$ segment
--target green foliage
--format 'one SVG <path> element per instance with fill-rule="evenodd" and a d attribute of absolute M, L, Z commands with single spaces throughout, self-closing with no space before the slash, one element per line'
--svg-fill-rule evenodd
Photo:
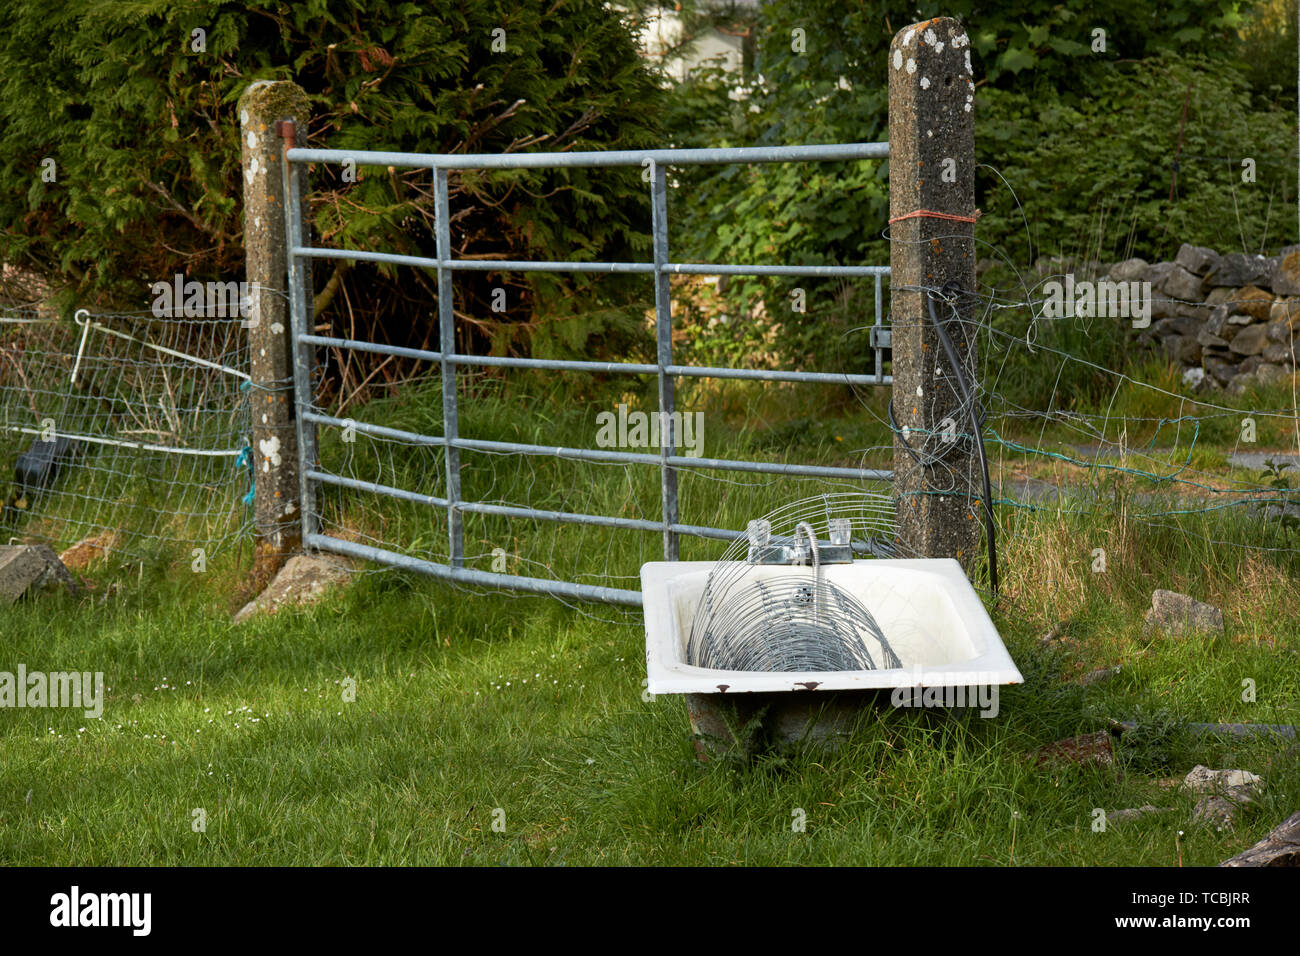
<path fill-rule="evenodd" d="M 887 138 L 887 50 L 896 30 L 938 14 L 957 17 L 969 30 L 977 85 L 976 158 L 1002 171 L 1028 207 L 1036 253 L 1081 245 L 1102 226 L 1122 221 L 1111 247 L 1155 255 L 1184 240 L 1222 247 L 1226 223 L 1242 222 L 1228 234 L 1252 248 L 1280 235 L 1285 204 L 1292 119 L 1275 112 L 1251 113 L 1255 90 L 1235 59 L 1242 49 L 1237 33 L 1256 4 L 1222 0 L 1173 0 L 1148 4 L 1102 0 L 1084 16 L 1070 5 L 1034 0 L 1000 4 L 879 2 L 848 5 L 829 0 L 768 0 L 759 11 L 754 71 L 741 77 L 706 68 L 675 88 L 666 123 L 676 145 L 729 146 L 873 141 Z M 683 171 L 673 207 L 687 219 L 673 240 L 684 254 L 713 261 L 803 264 L 887 263 L 888 164 L 854 163 L 701 168 Z M 808 290 L 808 314 L 800 321 L 782 323 L 780 349 L 796 362 L 832 360 L 846 329 L 870 321 L 870 307 L 859 307 L 847 325 L 828 317 L 838 286 L 802 279 L 732 282 L 732 312 L 753 313 L 755 299 L 765 300 L 770 323 L 747 327 L 745 343 L 757 349 L 783 314 L 795 284 Z M 1023 263 L 1031 251 L 1019 212 L 1001 179 L 983 169 L 978 176 L 979 238 Z M 1175 206 L 1164 204 L 1187 80 L 1193 87 Z M 1242 186 L 1240 163 L 1204 159 L 1242 153 L 1246 143 L 1258 164 L 1256 184 Z M 1106 30 L 1104 52 L 1092 31 Z"/>
<path fill-rule="evenodd" d="M 1269 487 L 1279 492 L 1289 493 L 1294 491 L 1291 478 L 1283 474 L 1284 470 L 1294 467 L 1291 462 L 1278 462 L 1270 458 L 1264 461 L 1265 467 L 1260 476 L 1262 482 L 1266 482 Z M 1289 544 L 1290 534 L 1300 528 L 1300 520 L 1290 509 L 1299 504 L 1300 502 L 1288 495 L 1279 498 L 1277 503 L 1278 511 L 1277 522 Z"/>
<path fill-rule="evenodd" d="M 990 88 L 976 99 L 977 154 L 992 169 L 980 169 L 982 219 L 977 233 L 1017 263 L 1042 254 L 1061 254 L 1106 261 L 1137 254 L 1152 261 L 1170 258 L 1184 241 L 1224 251 L 1256 251 L 1279 243 L 1291 230 L 1283 209 L 1294 200 L 1294 117 L 1272 110 L 1252 110 L 1251 91 L 1243 71 L 1232 64 L 1199 56 L 1163 55 L 1116 68 L 1099 79 L 1090 98 L 1071 105 L 1063 98 Z M 1247 156 L 1255 161 L 1255 183 L 1244 183 L 1242 161 Z M 1179 157 L 1173 201 L 1169 201 L 1175 156 Z M 1185 98 L 1187 103 L 1186 125 L 1181 124 Z"/>
<path fill-rule="evenodd" d="M 1297 0 L 1266 0 L 1256 5 L 1241 33 L 1243 56 L 1247 75 L 1258 104 L 1295 115 L 1297 88 L 1292 79 L 1296 73 L 1297 33 Z"/>
<path fill-rule="evenodd" d="M 142 285 L 182 270 L 195 277 L 232 277 L 242 272 L 237 98 L 254 79 L 293 79 L 308 92 L 313 106 L 307 145 L 327 148 L 446 152 L 636 148 L 657 144 L 655 105 L 663 96 L 618 14 L 600 0 L 552 4 L 529 0 L 491 0 L 461 5 L 427 5 L 391 0 L 254 0 L 236 5 L 220 0 L 171 0 L 46 5 L 25 0 L 0 7 L 0 199 L 0 256 L 56 280 L 71 276 L 75 294 L 138 308 L 148 304 Z M 494 258 L 623 258 L 646 247 L 647 200 L 636 169 L 452 174 L 455 255 Z M 358 183 L 343 182 L 338 168 L 315 168 L 313 210 L 316 229 L 327 245 L 429 254 L 433 251 L 430 171 L 360 167 Z M 360 326 L 390 321 L 391 340 L 427 334 L 431 282 L 417 271 L 355 268 L 346 280 L 347 299 Z M 458 277 L 458 310 L 491 326 L 490 289 L 509 289 L 507 321 L 518 322 L 547 313 L 546 304 L 569 296 L 583 283 L 478 274 Z M 43 157 L 57 162 L 57 182 L 41 181 Z M 613 301 L 628 301 L 627 287 L 602 283 Z M 491 49 L 496 28 L 505 30 L 505 51 Z M 206 30 L 204 50 L 195 50 L 195 29 Z"/>
<path fill-rule="evenodd" d="M 1123 732 L 1119 753 L 1126 767 L 1132 772 L 1155 772 L 1181 766 L 1191 748 L 1186 721 L 1164 708 L 1149 712 L 1140 706 L 1135 709 L 1134 727 Z"/>

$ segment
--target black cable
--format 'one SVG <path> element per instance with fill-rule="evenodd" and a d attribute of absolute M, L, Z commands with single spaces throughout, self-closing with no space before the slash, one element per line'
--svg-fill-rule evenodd
<path fill-rule="evenodd" d="M 969 416 L 982 473 L 983 494 L 991 591 L 997 598 L 998 582 L 996 558 L 996 538 L 992 506 L 991 485 L 979 414 L 954 346 L 936 313 L 933 292 L 927 292 L 927 301 L 930 317 L 953 372 L 961 398 Z M 945 296 L 960 292 L 960 286 L 952 279 L 943 289 Z"/>

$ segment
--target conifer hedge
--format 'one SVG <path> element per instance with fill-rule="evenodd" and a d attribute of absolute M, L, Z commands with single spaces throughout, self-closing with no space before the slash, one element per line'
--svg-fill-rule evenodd
<path fill-rule="evenodd" d="M 231 280 L 242 275 L 241 194 L 236 99 L 256 79 L 292 79 L 306 89 L 314 106 L 307 139 L 312 147 L 441 152 L 634 148 L 660 145 L 657 122 L 664 93 L 638 55 L 629 27 L 601 0 L 472 0 L 423 3 L 386 0 L 132 0 L 105 2 L 5 0 L 0 18 L 0 260 L 42 275 L 65 290 L 65 304 L 148 308 L 148 285 L 182 271 L 193 278 Z M 638 169 L 451 175 L 456 256 L 615 259 L 648 256 L 648 200 Z M 459 273 L 456 307 L 465 327 L 489 336 L 501 350 L 548 326 L 572 349 L 636 323 L 630 303 L 650 290 L 604 276 L 592 292 L 580 278 Z M 344 182 L 338 169 L 314 169 L 313 218 L 319 243 L 429 255 L 433 250 L 430 172 L 361 167 L 358 182 Z M 418 270 L 377 271 L 357 265 L 330 299 L 333 320 L 396 341 L 426 341 L 435 309 L 433 277 Z M 491 311 L 492 289 L 506 288 L 506 313 Z M 333 262 L 316 267 L 318 294 L 333 276 Z"/>

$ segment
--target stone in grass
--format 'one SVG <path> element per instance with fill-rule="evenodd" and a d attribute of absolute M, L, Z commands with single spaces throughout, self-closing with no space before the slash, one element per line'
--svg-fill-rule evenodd
<path fill-rule="evenodd" d="M 1133 808 L 1111 811 L 1106 814 L 1107 824 L 1128 822 L 1146 816 L 1171 812 L 1171 808 L 1159 808 L 1150 804 L 1137 808 Z"/>
<path fill-rule="evenodd" d="M 1146 628 L 1157 628 L 1175 636 L 1201 632 L 1215 632 L 1222 633 L 1224 629 L 1222 611 L 1216 607 L 1196 600 L 1186 595 L 1172 591 L 1157 589 L 1152 593 L 1152 605 L 1145 617 Z"/>
<path fill-rule="evenodd" d="M 1253 372 L 1253 378 L 1261 384 L 1268 385 L 1284 381 L 1291 377 L 1292 371 L 1289 366 L 1270 362 L 1263 362 Z"/>
<path fill-rule="evenodd" d="M 1220 832 L 1233 830 L 1238 806 L 1232 801 L 1220 796 L 1208 795 L 1198 799 L 1193 812 L 1193 822 L 1211 827 Z"/>
<path fill-rule="evenodd" d="M 284 566 L 261 594 L 242 608 L 234 617 L 234 622 L 239 623 L 259 613 L 266 612 L 272 613 L 280 607 L 291 604 L 298 605 L 311 603 L 319 599 L 332 585 L 345 583 L 350 577 L 351 568 L 342 558 L 323 554 L 293 556 Z"/>
<path fill-rule="evenodd" d="M 1116 665 L 1111 667 L 1101 667 L 1088 672 L 1079 681 L 1080 685 L 1089 686 L 1098 684 L 1111 678 L 1120 673 L 1121 669 L 1121 665 Z"/>
<path fill-rule="evenodd" d="M 1038 643 L 1042 647 L 1049 647 L 1058 643 L 1073 643 L 1068 633 L 1069 629 L 1068 622 L 1059 621 L 1040 637 Z"/>
<path fill-rule="evenodd" d="M 46 545 L 0 545 L 0 604 L 11 604 L 27 593 L 36 591 L 51 583 L 62 582 L 72 594 L 77 594 L 77 588 L 72 576 L 53 551 Z"/>
<path fill-rule="evenodd" d="M 1253 794 L 1262 788 L 1263 780 L 1259 775 L 1240 769 L 1213 770 L 1203 765 L 1197 765 L 1186 776 L 1183 781 L 1183 786 L 1194 793 L 1220 795 L 1242 802 L 1249 802 Z"/>
<path fill-rule="evenodd" d="M 1216 356 L 1208 355 L 1203 355 L 1202 363 L 1205 370 L 1221 385 L 1227 385 L 1238 370 L 1234 364 Z"/>
<path fill-rule="evenodd" d="M 1262 778 L 1248 771 L 1237 769 L 1214 770 L 1202 765 L 1198 765 L 1185 777 L 1183 786 L 1192 792 L 1202 795 L 1195 805 L 1192 821 L 1212 827 L 1219 831 L 1230 831 L 1234 827 L 1236 815 L 1240 807 L 1253 802 L 1253 796 L 1262 786 Z"/>
<path fill-rule="evenodd" d="M 1041 765 L 1052 763 L 1082 764 L 1091 763 L 1110 765 L 1114 763 L 1114 756 L 1111 735 L 1107 729 L 1093 733 L 1082 735 L 1058 741 L 1040 748 L 1033 754 L 1036 764 Z"/>
<path fill-rule="evenodd" d="M 1289 817 L 1253 846 L 1219 865 L 1226 867 L 1269 867 L 1300 866 L 1300 811 Z"/>

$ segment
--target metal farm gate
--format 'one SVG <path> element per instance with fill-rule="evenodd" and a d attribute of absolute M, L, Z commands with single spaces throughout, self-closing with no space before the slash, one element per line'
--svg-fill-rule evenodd
<path fill-rule="evenodd" d="M 892 384 L 884 373 L 882 351 L 890 345 L 883 321 L 882 279 L 890 274 L 889 266 L 810 266 L 683 263 L 670 260 L 668 238 L 667 169 L 674 166 L 888 159 L 888 142 L 812 146 L 481 155 L 447 155 L 289 148 L 283 165 L 289 263 L 289 289 L 304 547 L 339 553 L 460 582 L 637 606 L 642 600 L 639 591 L 466 568 L 461 514 L 470 513 L 662 533 L 664 560 L 677 560 L 679 534 L 734 541 L 737 530 L 680 523 L 678 511 L 677 469 L 700 469 L 842 479 L 888 480 L 891 471 L 682 456 L 673 429 L 675 378 L 688 377 L 875 386 Z M 874 279 L 873 375 L 684 366 L 673 363 L 670 275 L 868 277 Z M 611 166 L 646 167 L 651 189 L 653 262 L 612 262 L 463 260 L 451 258 L 448 170 L 592 168 Z M 453 274 L 471 270 L 499 272 L 637 273 L 654 276 L 657 356 L 654 364 L 551 360 L 459 354 L 454 351 Z M 666 427 L 658 454 L 481 440 L 460 434 L 456 380 L 459 367 L 488 366 L 657 376 L 658 410 Z M 346 163 L 433 170 L 437 257 L 311 247 L 304 241 L 303 186 L 293 164 Z M 463 499 L 461 492 L 460 451 L 548 456 L 597 462 L 619 462 L 658 467 L 661 477 L 661 519 L 656 521 L 608 515 L 550 511 Z M 437 270 L 439 352 L 313 334 L 307 264 L 311 258 L 345 259 Z M 323 414 L 312 406 L 312 369 L 317 346 L 435 362 L 441 369 L 444 426 L 442 435 L 418 434 Z M 321 533 L 315 512 L 316 488 L 331 485 L 446 509 L 449 532 L 449 563 L 439 563 Z M 369 436 L 444 449 L 446 495 L 437 496 L 331 473 L 319 466 L 314 426 L 349 427 Z"/>

